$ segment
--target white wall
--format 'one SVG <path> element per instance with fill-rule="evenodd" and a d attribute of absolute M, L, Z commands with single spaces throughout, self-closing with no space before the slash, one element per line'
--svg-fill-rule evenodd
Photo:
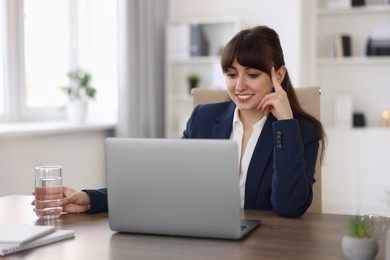
<path fill-rule="evenodd" d="M 302 77 L 301 69 L 303 64 L 309 63 L 303 59 L 303 51 L 304 46 L 302 40 L 302 21 L 303 17 L 302 12 L 305 0 L 275 0 L 271 1 L 263 0 L 197 0 L 171 0 L 170 7 L 170 14 L 169 16 L 171 20 L 229 17 L 238 17 L 240 21 L 242 29 L 252 26 L 261 25 L 266 25 L 276 30 L 280 37 L 282 46 L 284 50 L 286 64 L 295 87 L 309 84 L 306 79 Z"/>
<path fill-rule="evenodd" d="M 100 130 L 98 131 L 91 131 L 70 133 L 23 136 L 0 138 L 0 196 L 15 194 L 22 194 L 31 195 L 34 189 L 34 167 L 38 165 L 45 165 L 54 164 L 63 166 L 63 181 L 64 185 L 77 189 L 88 188 L 98 188 L 106 186 L 104 163 L 104 139 L 109 135 L 109 131 Z"/>

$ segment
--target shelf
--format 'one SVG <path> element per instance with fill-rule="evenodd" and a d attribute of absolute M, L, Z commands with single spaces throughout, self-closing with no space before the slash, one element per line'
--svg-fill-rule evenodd
<path fill-rule="evenodd" d="M 339 58 L 329 57 L 322 57 L 318 58 L 317 63 L 318 65 L 322 65 L 326 66 L 331 65 L 390 65 L 390 56 L 374 56 L 370 57 L 364 56 L 358 56 L 354 57 L 343 57 Z"/>
<path fill-rule="evenodd" d="M 219 63 L 220 61 L 220 56 L 199 56 L 197 57 L 192 57 L 180 59 L 172 59 L 169 61 L 173 64 L 181 64 L 179 65 L 186 64 L 208 64 Z"/>
<path fill-rule="evenodd" d="M 166 30 L 167 42 L 166 47 L 165 94 L 165 137 L 171 137 L 180 138 L 185 127 L 185 124 L 193 109 L 193 98 L 189 92 L 187 76 L 191 74 L 197 74 L 200 78 L 199 87 L 210 88 L 219 88 L 225 85 L 225 78 L 221 69 L 220 60 L 220 55 L 223 48 L 226 44 L 239 30 L 239 18 L 226 17 L 225 18 L 209 19 L 193 19 L 169 21 Z M 198 48 L 207 46 L 202 44 L 197 31 L 191 30 L 195 24 L 200 24 L 201 36 L 207 44 L 208 51 L 201 52 L 197 53 L 191 52 L 191 48 L 195 45 L 199 44 Z M 206 54 L 210 54 L 207 56 L 202 56 Z"/>
<path fill-rule="evenodd" d="M 386 35 L 386 29 L 389 25 L 390 11 L 390 4 L 382 4 L 383 2 L 376 1 L 376 5 L 372 2 L 363 6 L 358 7 L 334 8 L 326 8 L 326 4 L 327 0 L 317 0 L 314 6 L 314 18 L 315 22 L 313 42 L 316 55 L 313 60 L 315 71 L 314 77 L 317 82 L 322 88 L 324 94 L 321 102 L 322 110 L 321 119 L 325 126 L 329 126 L 334 124 L 334 114 L 335 106 L 334 97 L 341 95 L 349 95 L 353 103 L 352 110 L 361 112 L 365 115 L 366 125 L 372 127 L 378 125 L 378 118 L 381 110 L 389 107 L 390 85 L 389 71 L 390 67 L 390 56 L 366 56 L 367 40 L 373 36 L 380 35 Z M 351 37 L 351 52 L 354 56 L 346 57 L 334 57 L 326 55 L 330 44 L 329 39 L 331 35 L 349 34 Z M 371 132 L 377 130 L 359 129 L 353 129 L 353 132 Z M 367 90 L 368 86 L 374 86 L 370 94 L 370 98 L 367 98 Z"/>
<path fill-rule="evenodd" d="M 183 19 L 170 21 L 170 24 L 203 24 L 207 25 L 212 24 L 230 24 L 235 27 L 233 28 L 236 30 L 238 30 L 239 26 L 239 19 L 236 17 L 224 17 L 220 18 L 210 18 L 204 19 L 206 18 L 192 19 Z"/>
<path fill-rule="evenodd" d="M 369 14 L 386 13 L 390 13 L 390 5 L 367 5 L 365 6 L 358 7 L 340 8 L 319 8 L 318 11 L 318 15 L 323 16 L 344 15 L 352 15 Z"/>
<path fill-rule="evenodd" d="M 383 134 L 390 135 L 390 127 L 365 127 L 346 129 L 340 129 L 333 127 L 325 127 L 325 131 L 329 133 L 340 133 L 351 134 L 353 133 L 358 134 L 362 133 L 363 134 L 370 134 L 374 136 L 379 134 Z"/>

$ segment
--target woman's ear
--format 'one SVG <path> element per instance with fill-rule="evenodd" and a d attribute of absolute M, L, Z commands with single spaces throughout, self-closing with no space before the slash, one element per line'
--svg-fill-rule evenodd
<path fill-rule="evenodd" d="M 287 69 L 284 65 L 280 67 L 276 72 L 276 76 L 279 83 L 281 84 L 284 79 L 285 76 L 287 71 Z"/>

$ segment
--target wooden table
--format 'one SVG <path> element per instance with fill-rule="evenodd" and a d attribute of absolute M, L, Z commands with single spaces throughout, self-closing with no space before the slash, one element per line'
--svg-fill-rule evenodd
<path fill-rule="evenodd" d="M 261 218 L 263 223 L 243 240 L 237 241 L 145 235 L 115 233 L 109 229 L 107 213 L 91 214 L 65 214 L 55 221 L 55 225 L 60 229 L 73 229 L 76 233 L 75 238 L 63 241 L 4 257 L 4 259 L 35 259 L 39 260 L 52 259 L 81 260 L 106 259 L 195 259 L 299 259 L 345 259 L 341 250 L 341 238 L 346 232 L 347 223 L 349 216 L 341 215 L 308 213 L 300 218 L 282 218 L 269 211 L 254 211 L 245 210 L 242 214 L 249 218 Z M 35 215 L 31 206 L 32 196 L 24 196 L 16 195 L 12 196 L 0 197 L 0 224 L 13 223 L 42 224 Z M 384 234 L 380 239 L 380 248 L 376 259 L 385 259 Z"/>

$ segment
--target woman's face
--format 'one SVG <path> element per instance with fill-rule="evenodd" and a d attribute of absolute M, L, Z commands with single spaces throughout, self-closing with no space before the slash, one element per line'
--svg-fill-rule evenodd
<path fill-rule="evenodd" d="M 257 69 L 249 68 L 241 66 L 235 59 L 233 62 L 226 72 L 225 71 L 227 88 L 230 97 L 236 105 L 238 109 L 244 111 L 255 110 L 264 96 L 269 93 L 272 92 L 273 88 L 271 77 L 266 73 Z"/>

